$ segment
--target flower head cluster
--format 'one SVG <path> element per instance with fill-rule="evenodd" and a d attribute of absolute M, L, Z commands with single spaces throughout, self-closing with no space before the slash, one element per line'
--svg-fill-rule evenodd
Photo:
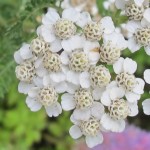
<path fill-rule="evenodd" d="M 129 35 L 128 40 L 128 47 L 131 52 L 134 52 L 138 50 L 142 47 L 144 47 L 145 50 L 148 55 L 150 55 L 150 5 L 149 0 L 116 0 L 115 3 L 115 4 L 117 8 L 122 10 L 122 13 L 127 16 L 128 16 L 129 19 L 125 27 Z"/>
<path fill-rule="evenodd" d="M 125 127 L 125 119 L 129 116 L 133 116 L 137 115 L 138 111 L 137 101 L 140 99 L 141 94 L 143 94 L 144 82 L 141 78 L 136 78 L 134 74 L 137 68 L 136 62 L 129 58 L 124 59 L 121 56 L 122 51 L 127 48 L 127 42 L 121 33 L 117 32 L 111 17 L 104 17 L 98 22 L 93 21 L 89 13 L 87 12 L 80 12 L 73 8 L 64 9 L 60 15 L 54 8 L 49 8 L 47 12 L 42 19 L 42 25 L 37 28 L 37 38 L 33 39 L 29 44 L 23 44 L 21 48 L 13 55 L 18 65 L 16 68 L 16 75 L 20 82 L 18 88 L 19 92 L 27 94 L 26 104 L 30 109 L 32 111 L 37 111 L 44 107 L 49 117 L 55 117 L 62 113 L 62 109 L 68 111 L 72 110 L 71 120 L 74 124 L 70 129 L 70 134 L 75 140 L 84 134 L 87 145 L 91 148 L 103 142 L 102 132 L 106 131 L 119 132 L 123 131 Z M 112 65 L 116 74 L 117 74 L 114 80 L 112 80 L 112 76 L 107 66 Z M 139 36 L 138 40 L 144 45 L 145 40 Z M 136 35 L 143 34 L 143 30 Z"/>

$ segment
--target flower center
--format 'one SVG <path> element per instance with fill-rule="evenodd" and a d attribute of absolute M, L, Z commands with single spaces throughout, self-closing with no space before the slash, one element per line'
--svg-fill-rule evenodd
<path fill-rule="evenodd" d="M 85 121 L 81 122 L 81 123 L 80 127 L 84 135 L 95 136 L 97 135 L 100 130 L 100 121 L 93 117 L 92 117 L 87 121 Z"/>
<path fill-rule="evenodd" d="M 111 118 L 118 120 L 120 120 L 125 119 L 128 115 L 130 110 L 127 103 L 124 99 L 117 99 L 119 100 L 112 101 L 112 102 L 111 106 L 108 107 L 109 113 Z"/>
<path fill-rule="evenodd" d="M 130 20 L 141 20 L 143 17 L 144 10 L 144 6 L 137 6 L 136 4 L 132 3 L 131 4 L 130 2 L 126 4 L 125 11 L 126 15 L 128 16 Z"/>
<path fill-rule="evenodd" d="M 33 62 L 29 61 L 25 61 L 24 63 L 18 66 L 17 66 L 15 71 L 16 73 L 16 77 L 20 80 L 26 82 L 31 82 L 33 78 L 35 75 L 35 68 Z"/>
<path fill-rule="evenodd" d="M 106 46 L 106 44 L 101 46 L 100 51 L 100 61 L 108 64 L 112 64 L 118 60 L 120 56 L 121 52 L 121 50 L 115 46 L 110 43 L 109 42 Z"/>
<path fill-rule="evenodd" d="M 146 28 L 137 29 L 136 34 L 135 32 L 135 36 L 137 43 L 143 46 L 147 46 L 150 45 L 150 27 L 144 27 Z"/>
<path fill-rule="evenodd" d="M 89 90 L 83 89 L 80 88 L 80 89 L 76 91 L 74 95 L 74 99 L 76 102 L 76 107 L 80 109 L 86 108 L 92 106 L 93 102 L 93 98 L 91 92 Z"/>
<path fill-rule="evenodd" d="M 121 73 L 116 76 L 116 80 L 119 86 L 121 86 L 127 90 L 128 91 L 132 91 L 136 85 L 137 84 L 136 79 L 134 75 L 123 72 L 124 73 Z"/>
<path fill-rule="evenodd" d="M 111 77 L 110 73 L 108 69 L 102 65 L 97 66 L 93 67 L 92 67 L 90 71 L 90 77 L 92 85 L 92 86 L 97 87 L 103 87 L 107 85 L 110 81 Z"/>
<path fill-rule="evenodd" d="M 53 87 L 45 87 L 47 88 L 42 88 L 39 93 L 38 96 L 38 98 L 37 98 L 40 103 L 45 106 L 50 106 L 55 103 L 56 103 L 58 99 L 58 95 Z"/>
<path fill-rule="evenodd" d="M 43 55 L 47 49 L 47 44 L 42 40 L 38 38 L 34 39 L 31 41 L 30 48 L 35 55 Z"/>
<path fill-rule="evenodd" d="M 73 22 L 69 20 L 65 19 L 59 19 L 54 26 L 55 30 L 55 34 L 61 39 L 67 39 L 74 35 L 75 34 L 77 29 Z"/>
<path fill-rule="evenodd" d="M 85 71 L 89 69 L 89 61 L 88 57 L 84 52 L 80 51 L 76 51 L 72 53 L 70 59 L 69 65 L 70 69 L 74 71 L 81 72 Z"/>
<path fill-rule="evenodd" d="M 46 69 L 51 72 L 55 72 L 60 71 L 61 67 L 61 63 L 59 55 L 57 53 L 53 53 L 49 51 L 47 51 L 47 54 L 46 52 L 43 58 L 43 64 Z"/>
<path fill-rule="evenodd" d="M 99 24 L 95 22 L 90 22 L 92 23 L 88 23 L 84 28 L 83 31 L 85 36 L 88 40 L 95 41 L 99 41 L 100 40 L 102 36 L 102 32 Z"/>

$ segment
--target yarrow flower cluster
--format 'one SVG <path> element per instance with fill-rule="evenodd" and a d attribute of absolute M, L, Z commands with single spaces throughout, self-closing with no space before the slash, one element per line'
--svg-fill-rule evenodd
<path fill-rule="evenodd" d="M 131 46 L 127 43 L 137 43 L 139 47 L 144 46 L 146 50 L 149 49 L 150 42 L 149 33 L 149 26 L 144 27 L 142 22 L 146 22 L 148 26 L 149 19 L 147 16 L 147 11 L 150 11 L 145 0 L 139 4 L 133 1 L 131 6 L 129 1 L 122 2 L 123 6 L 119 7 L 120 1 L 116 1 L 116 5 L 124 11 L 125 11 L 130 20 L 128 24 L 141 25 L 136 27 L 130 39 L 127 41 L 122 34 L 117 32 L 111 17 L 107 16 L 102 18 L 98 21 L 93 21 L 89 13 L 88 12 L 78 11 L 71 7 L 64 9 L 60 15 L 54 8 L 49 8 L 46 14 L 42 18 L 42 24 L 37 29 L 37 37 L 28 44 L 24 43 L 20 49 L 14 53 L 14 57 L 17 64 L 16 71 L 16 76 L 20 81 L 18 87 L 18 91 L 21 93 L 27 94 L 26 103 L 31 111 L 37 111 L 44 107 L 46 112 L 49 117 L 57 117 L 64 111 L 72 111 L 70 119 L 74 125 L 70 128 L 69 132 L 73 139 L 78 139 L 83 135 L 88 146 L 91 148 L 103 142 L 103 137 L 102 132 L 110 131 L 113 132 L 122 132 L 125 128 L 125 119 L 129 116 L 134 116 L 138 114 L 138 101 L 143 93 L 145 83 L 141 78 L 137 78 L 134 73 L 136 72 L 137 67 L 137 63 L 131 59 L 121 57 L 122 51 Z M 116 75 L 112 74 L 109 69 L 110 64 L 112 66 Z M 148 77 L 149 71 L 146 71 L 144 76 Z M 138 11 L 138 17 L 134 14 L 135 10 Z"/>

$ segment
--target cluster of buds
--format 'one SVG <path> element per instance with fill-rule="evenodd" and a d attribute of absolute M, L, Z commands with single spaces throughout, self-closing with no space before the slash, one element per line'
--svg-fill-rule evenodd
<path fill-rule="evenodd" d="M 102 17 L 99 21 L 93 21 L 89 13 L 87 12 L 80 12 L 73 8 L 68 8 L 64 9 L 60 16 L 54 8 L 49 8 L 46 14 L 42 18 L 42 24 L 37 29 L 37 37 L 28 44 L 23 44 L 19 50 L 15 52 L 14 56 L 15 60 L 18 65 L 16 68 L 16 76 L 20 81 L 18 88 L 19 92 L 22 93 L 27 94 L 26 103 L 31 111 L 37 111 L 44 107 L 48 116 L 51 117 L 58 117 L 62 112 L 62 110 L 67 111 L 73 110 L 70 119 L 74 125 L 70 128 L 69 132 L 72 138 L 76 139 L 84 135 L 87 145 L 91 148 L 103 142 L 103 137 L 102 132 L 110 131 L 113 132 L 122 132 L 125 127 L 125 119 L 129 116 L 134 116 L 138 114 L 138 107 L 137 102 L 145 91 L 143 91 L 145 82 L 141 78 L 136 78 L 134 74 L 137 68 L 136 62 L 129 58 L 121 58 L 122 51 L 128 47 L 128 42 L 121 33 L 118 33 L 110 16 Z M 137 42 L 146 47 L 150 45 L 149 27 L 138 29 L 133 35 Z M 126 5 L 126 13 L 129 17 L 129 19 L 137 19 L 129 8 L 128 2 Z M 108 66 L 113 66 L 113 69 L 116 74 L 116 77 L 112 79 L 112 76 Z M 143 14 L 146 13 L 147 9 L 144 2 L 143 10 Z M 138 22 L 144 18 L 139 12 Z M 136 9 L 138 12 L 139 8 Z"/>

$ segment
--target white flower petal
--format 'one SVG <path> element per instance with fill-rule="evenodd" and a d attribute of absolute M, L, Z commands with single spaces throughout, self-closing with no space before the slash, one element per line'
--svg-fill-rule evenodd
<path fill-rule="evenodd" d="M 139 94 L 143 94 L 144 93 L 144 89 L 145 83 L 143 79 L 137 78 L 136 79 L 137 83 L 134 89 L 133 88 L 133 92 Z"/>
<path fill-rule="evenodd" d="M 43 25 L 40 27 L 41 34 L 40 32 L 40 37 L 41 35 L 46 42 L 50 42 L 50 43 L 56 40 L 56 37 L 54 31 L 53 26 L 49 26 L 51 25 L 47 26 Z"/>
<path fill-rule="evenodd" d="M 61 61 L 64 65 L 68 65 L 69 63 L 69 57 L 67 52 L 63 51 L 60 56 Z"/>
<path fill-rule="evenodd" d="M 81 120 L 85 121 L 89 120 L 89 119 L 91 115 L 91 113 L 89 109 L 75 109 L 73 113 L 74 118 L 77 120 Z"/>
<path fill-rule="evenodd" d="M 115 73 L 118 74 L 122 72 L 123 72 L 123 68 L 124 58 L 120 57 L 118 61 L 117 61 L 113 64 L 113 68 Z"/>
<path fill-rule="evenodd" d="M 145 49 L 146 54 L 149 55 L 150 55 L 150 46 L 146 46 Z"/>
<path fill-rule="evenodd" d="M 70 39 L 64 40 L 63 40 L 61 44 L 62 44 L 63 49 L 68 52 L 71 52 L 73 50 L 83 48 L 84 40 L 85 40 L 84 37 L 78 35 L 74 35 L 76 36 L 72 36 Z"/>
<path fill-rule="evenodd" d="M 26 99 L 26 103 L 28 107 L 29 107 L 31 111 L 35 112 L 41 109 L 42 106 L 39 102 L 32 98 L 28 97 Z"/>
<path fill-rule="evenodd" d="M 92 148 L 98 145 L 99 143 L 100 145 L 103 141 L 103 136 L 100 132 L 97 136 L 86 136 L 85 141 L 86 139 L 86 143 L 89 148 Z"/>
<path fill-rule="evenodd" d="M 125 95 L 126 99 L 130 102 L 132 103 L 135 102 L 140 99 L 141 95 L 140 97 L 140 94 L 138 94 L 131 92 L 126 92 Z"/>
<path fill-rule="evenodd" d="M 111 17 L 103 17 L 100 21 L 100 26 L 104 32 L 105 34 L 109 34 L 113 32 L 115 29 L 115 27 Z"/>
<path fill-rule="evenodd" d="M 40 89 L 39 87 L 35 87 L 31 88 L 31 89 L 28 93 L 29 97 L 34 98 L 37 96 Z"/>
<path fill-rule="evenodd" d="M 123 67 L 125 72 L 130 74 L 134 74 L 137 69 L 137 63 L 131 59 L 130 58 L 126 58 L 124 61 Z"/>
<path fill-rule="evenodd" d="M 20 51 L 19 50 L 15 52 L 14 55 L 15 62 L 18 64 L 20 64 L 24 61 L 23 60 L 20 54 Z"/>
<path fill-rule="evenodd" d="M 42 21 L 42 22 L 44 25 L 48 25 L 56 23 L 56 22 L 60 17 L 58 13 L 56 12 L 57 11 L 51 8 L 49 8 L 47 13 L 43 16 Z"/>
<path fill-rule="evenodd" d="M 116 0 L 115 3 L 116 7 L 119 9 L 120 9 L 124 10 L 125 8 L 126 1 L 124 0 Z"/>
<path fill-rule="evenodd" d="M 89 56 L 89 60 L 91 65 L 94 65 L 99 61 L 100 57 L 100 56 L 99 52 L 90 52 L 88 56 Z"/>
<path fill-rule="evenodd" d="M 105 88 L 95 88 L 92 93 L 94 100 L 100 100 L 104 91 L 105 91 Z"/>
<path fill-rule="evenodd" d="M 101 103 L 97 102 L 95 102 L 92 107 L 91 110 L 91 115 L 97 118 L 97 119 L 101 119 L 101 118 L 104 113 L 104 107 Z"/>
<path fill-rule="evenodd" d="M 67 88 L 67 84 L 64 80 L 63 82 L 61 82 L 55 85 L 55 89 L 57 93 L 62 93 L 66 92 Z"/>
<path fill-rule="evenodd" d="M 57 39 L 51 43 L 50 46 L 50 51 L 54 52 L 58 52 L 62 49 L 61 42 L 59 39 Z"/>
<path fill-rule="evenodd" d="M 33 83 L 35 84 L 35 86 L 42 88 L 43 86 L 43 78 L 41 78 L 37 76 L 38 77 L 34 77 L 33 79 Z"/>
<path fill-rule="evenodd" d="M 132 38 L 129 38 L 128 42 L 128 46 L 129 50 L 133 53 L 139 50 L 141 46 L 137 43 L 134 37 L 130 37 Z"/>
<path fill-rule="evenodd" d="M 150 23 L 150 8 L 146 9 L 143 15 L 146 20 Z"/>
<path fill-rule="evenodd" d="M 73 139 L 77 139 L 81 137 L 82 135 L 82 133 L 80 129 L 77 125 L 73 125 L 70 129 L 69 132 L 71 136 Z"/>
<path fill-rule="evenodd" d="M 80 13 L 73 8 L 67 8 L 69 9 L 65 9 L 62 13 L 62 18 L 65 18 L 74 22 L 75 22 L 79 19 L 80 15 Z"/>
<path fill-rule="evenodd" d="M 102 95 L 101 99 L 101 103 L 106 106 L 110 106 L 111 104 L 111 100 L 109 95 L 109 91 L 105 91 Z"/>
<path fill-rule="evenodd" d="M 130 20 L 132 21 L 128 21 L 128 23 L 127 23 L 125 28 L 129 31 L 127 32 L 131 32 L 132 34 L 136 32 L 137 28 L 140 28 L 141 24 L 139 21 Z"/>
<path fill-rule="evenodd" d="M 113 132 L 122 132 L 125 128 L 125 121 L 123 120 L 115 120 L 111 118 L 108 114 L 104 114 L 101 119 L 101 123 L 103 127 L 107 130 L 109 130 Z"/>
<path fill-rule="evenodd" d="M 62 95 L 61 98 L 61 102 L 62 108 L 66 111 L 68 111 L 74 109 L 76 105 L 74 98 L 72 94 L 71 94 L 66 93 Z"/>
<path fill-rule="evenodd" d="M 76 24 L 82 28 L 91 21 L 91 17 L 89 13 L 87 12 L 82 12 L 80 15 L 80 16 Z"/>
<path fill-rule="evenodd" d="M 20 82 L 18 86 L 18 90 L 20 93 L 27 94 L 34 85 L 32 84 L 27 83 L 23 82 Z"/>
<path fill-rule="evenodd" d="M 110 92 L 110 98 L 113 100 L 115 100 L 119 98 L 119 99 L 124 97 L 125 93 L 125 90 L 123 88 L 117 87 L 115 87 L 111 89 Z"/>
<path fill-rule="evenodd" d="M 79 85 L 75 85 L 71 83 L 68 82 L 67 85 L 67 87 L 66 91 L 71 94 L 74 94 L 75 92 L 79 87 Z"/>
<path fill-rule="evenodd" d="M 24 59 L 28 59 L 32 57 L 33 55 L 32 56 L 32 51 L 30 49 L 30 45 L 28 44 L 23 44 L 23 46 L 21 47 L 19 51 L 20 51 L 20 56 Z"/>
<path fill-rule="evenodd" d="M 56 117 L 60 114 L 62 113 L 62 109 L 59 103 L 57 101 L 57 103 L 51 106 L 45 107 L 47 114 L 49 117 L 54 117 L 52 116 Z"/>
<path fill-rule="evenodd" d="M 142 103 L 144 114 L 149 115 L 150 115 L 150 99 L 147 99 L 142 102 Z"/>
<path fill-rule="evenodd" d="M 54 72 L 50 74 L 50 78 L 52 81 L 57 83 L 65 81 L 66 77 L 64 73 L 62 72 Z"/>
<path fill-rule="evenodd" d="M 144 72 L 144 79 L 146 82 L 146 83 L 150 84 L 150 69 L 146 69 Z"/>
<path fill-rule="evenodd" d="M 90 86 L 90 74 L 87 72 L 82 72 L 79 77 L 80 84 L 82 88 L 89 88 Z"/>
<path fill-rule="evenodd" d="M 80 84 L 79 79 L 79 73 L 74 72 L 72 71 L 68 71 L 67 74 L 67 81 L 76 85 L 79 85 Z"/>
<path fill-rule="evenodd" d="M 134 0 L 135 4 L 139 6 L 143 6 L 142 5 L 144 1 L 145 0 Z"/>
<path fill-rule="evenodd" d="M 133 102 L 135 103 L 128 103 L 129 109 L 130 107 L 130 112 L 129 116 L 136 116 L 138 113 L 138 107 L 137 102 Z"/>
<path fill-rule="evenodd" d="M 41 65 L 40 67 L 36 69 L 36 73 L 39 77 L 43 77 L 48 74 L 47 70 Z"/>

